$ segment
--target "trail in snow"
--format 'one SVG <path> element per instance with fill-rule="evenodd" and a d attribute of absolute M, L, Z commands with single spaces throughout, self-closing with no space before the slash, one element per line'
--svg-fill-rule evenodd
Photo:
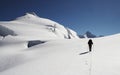
<path fill-rule="evenodd" d="M 83 55 L 91 52 L 88 51 L 87 52 L 83 52 L 79 54 L 82 55 Z"/>

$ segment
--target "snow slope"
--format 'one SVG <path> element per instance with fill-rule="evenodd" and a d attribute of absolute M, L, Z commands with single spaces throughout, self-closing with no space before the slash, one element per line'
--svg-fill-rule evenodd
<path fill-rule="evenodd" d="M 76 42 L 79 40 L 54 40 L 52 41 L 48 41 L 50 42 L 40 45 L 38 45 L 28 49 L 26 49 L 20 53 L 20 55 L 23 54 L 25 60 L 25 57 L 27 61 L 23 64 L 23 60 L 20 60 L 21 64 L 16 66 L 13 66 L 8 69 L 7 69 L 2 72 L 1 71 L 1 75 L 9 75 L 7 74 L 12 75 L 57 75 L 55 74 L 60 75 L 71 75 L 76 74 L 74 75 L 83 74 L 87 74 L 86 71 L 88 71 L 88 65 L 84 65 L 88 63 L 84 61 L 86 61 L 86 57 L 80 57 L 79 54 L 80 51 L 78 47 L 79 47 L 79 43 L 77 43 Z M 72 43 L 76 43 L 75 45 Z"/>
<path fill-rule="evenodd" d="M 119 68 L 120 70 L 120 50 L 119 52 L 120 46 L 120 34 L 117 34 L 109 36 L 98 38 L 94 38 L 92 39 L 94 44 L 92 52 L 93 53 L 89 53 L 82 55 L 79 54 L 86 51 L 88 51 L 88 47 L 87 43 L 89 39 L 79 39 L 74 31 L 68 28 L 66 28 L 61 25 L 57 23 L 47 19 L 39 18 L 38 16 L 31 14 L 27 14 L 27 15 L 20 17 L 13 21 L 5 22 L 0 22 L 1 27 L 5 29 L 0 29 L 0 31 L 5 32 L 5 38 L 2 38 L 2 34 L 1 32 L 0 49 L 0 75 L 120 75 Z M 28 48 L 28 43 L 29 45 L 31 41 L 34 45 Z M 69 38 L 75 38 L 73 39 L 67 39 Z M 11 35 L 14 33 L 16 35 Z M 9 31 L 13 33 L 9 33 L 9 32 Z"/>
<path fill-rule="evenodd" d="M 11 51 L 8 50 L 2 54 L 0 55 L 2 56 L 0 60 L 0 67 L 5 69 L 0 70 L 1 71 L 0 75 L 57 75 L 55 74 L 60 75 L 90 75 L 90 72 L 91 74 L 92 75 L 119 75 L 120 73 L 119 71 L 120 67 L 120 60 L 119 55 L 120 57 L 120 53 L 119 49 L 120 49 L 119 43 L 120 45 L 119 37 L 120 39 L 120 34 L 115 35 L 99 38 L 97 38 L 93 39 L 94 43 L 93 51 L 94 52 L 83 55 L 80 55 L 78 54 L 88 50 L 87 43 L 88 39 L 75 39 L 67 40 L 63 39 L 55 40 L 51 40 L 43 44 L 37 45 L 33 47 L 20 50 L 21 51 L 15 51 L 11 53 L 6 53 Z M 7 67 L 8 68 L 5 68 L 3 67 Z M 4 66 L 3 64 L 4 62 Z M 90 71 L 91 68 L 91 72 Z"/>
<path fill-rule="evenodd" d="M 94 40 L 95 44 L 94 45 L 94 50 L 92 56 L 92 75 L 120 75 L 119 68 L 120 70 L 120 45 L 119 47 L 120 43 L 120 34 L 115 34 L 117 35 L 114 35 L 106 37 L 95 39 Z"/>
<path fill-rule="evenodd" d="M 35 40 L 37 39 L 42 40 L 40 39 L 46 40 L 51 39 L 55 39 L 68 38 L 69 35 L 72 38 L 78 38 L 77 33 L 69 29 L 66 28 L 58 23 L 48 19 L 38 17 L 38 16 L 31 14 L 27 13 L 27 14 L 23 16 L 16 19 L 16 20 L 5 22 L 0 22 L 0 34 L 4 34 L 3 33 L 7 35 L 5 36 L 10 35 L 14 33 L 16 34 L 16 37 L 13 38 L 19 38 L 28 40 L 28 39 L 32 40 L 36 39 Z M 3 31 L 3 27 L 4 29 L 5 31 Z M 68 29 L 70 32 L 69 34 Z M 5 32 L 6 30 L 8 32 Z M 9 32 L 11 31 L 12 33 Z"/>

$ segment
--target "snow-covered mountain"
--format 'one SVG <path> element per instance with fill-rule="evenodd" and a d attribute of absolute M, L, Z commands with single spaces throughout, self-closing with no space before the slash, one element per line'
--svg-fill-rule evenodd
<path fill-rule="evenodd" d="M 27 14 L 21 17 L 18 17 L 18 18 L 12 21 L 8 21 L 0 22 L 0 35 L 4 37 L 8 36 L 6 35 L 11 35 L 15 37 L 13 38 L 21 37 L 22 40 L 22 38 L 31 39 L 38 39 L 42 40 L 41 39 L 45 40 L 54 39 L 62 39 L 64 38 L 69 39 L 74 38 L 78 38 L 77 33 L 74 31 L 61 25 L 58 23 L 48 19 L 38 17 L 37 15 L 29 13 L 25 13 Z"/>
<path fill-rule="evenodd" d="M 88 51 L 88 47 L 87 43 L 89 39 L 88 38 L 84 39 L 76 39 L 78 38 L 75 32 L 68 28 L 66 28 L 59 24 L 53 21 L 47 19 L 41 18 L 34 14 L 27 14 L 27 15 L 20 17 L 13 21 L 5 22 L 0 22 L 0 71 L 0 75 L 120 75 L 119 69 L 120 69 L 120 41 L 120 34 L 117 34 L 109 36 L 98 38 L 93 38 L 93 43 L 92 52 L 90 53 L 85 54 L 81 55 L 79 54 Z M 69 39 L 71 38 L 76 38 L 74 39 Z"/>
<path fill-rule="evenodd" d="M 96 38 L 97 36 L 93 34 L 89 31 L 88 31 L 83 35 L 79 35 L 80 38 Z"/>

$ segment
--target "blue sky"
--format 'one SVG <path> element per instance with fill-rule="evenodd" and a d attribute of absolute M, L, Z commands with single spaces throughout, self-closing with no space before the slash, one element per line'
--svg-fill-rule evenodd
<path fill-rule="evenodd" d="M 83 34 L 87 31 L 91 31 L 93 33 L 97 35 L 109 35 L 113 34 L 120 33 L 120 0 L 0 0 L 0 21 L 12 20 L 18 17 L 23 15 L 27 12 L 35 12 L 38 16 L 46 18 L 48 18 L 55 21 L 60 23 L 61 24 L 74 30 L 79 34 Z"/>

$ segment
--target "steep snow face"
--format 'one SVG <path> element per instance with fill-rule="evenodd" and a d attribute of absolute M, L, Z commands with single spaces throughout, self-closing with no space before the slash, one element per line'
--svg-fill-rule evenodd
<path fill-rule="evenodd" d="M 15 36 L 15 38 L 19 37 L 20 38 L 21 36 L 21 39 L 26 39 L 29 40 L 27 39 L 35 40 L 33 39 L 38 40 L 36 39 L 40 40 L 38 39 L 42 40 L 57 39 L 61 39 L 68 38 L 70 36 L 72 38 L 78 38 L 77 33 L 69 29 L 67 30 L 66 28 L 58 23 L 48 19 L 37 17 L 39 16 L 27 13 L 25 16 L 20 17 L 13 21 L 5 22 L 0 22 L 0 25 L 7 29 L 7 28 L 14 32 L 14 34 L 15 32 L 17 36 Z M 6 32 L 1 32 L 4 33 Z M 69 33 L 68 31 L 69 30 Z"/>
<path fill-rule="evenodd" d="M 4 37 L 8 35 L 16 36 L 14 35 L 16 35 L 14 31 L 10 30 L 10 29 L 0 25 L 0 36 Z"/>

